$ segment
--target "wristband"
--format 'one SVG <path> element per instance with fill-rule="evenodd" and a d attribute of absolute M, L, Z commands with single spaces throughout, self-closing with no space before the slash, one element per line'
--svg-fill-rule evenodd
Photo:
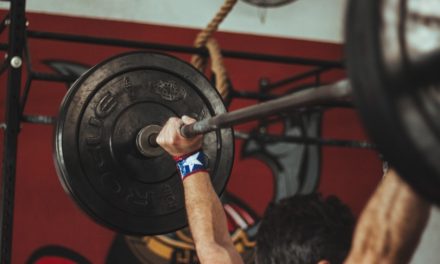
<path fill-rule="evenodd" d="M 207 167 L 204 154 L 203 151 L 199 150 L 199 151 L 179 157 L 174 157 L 177 167 L 179 173 L 183 181 L 186 177 L 187 177 L 197 172 L 206 171 L 207 171 Z"/>

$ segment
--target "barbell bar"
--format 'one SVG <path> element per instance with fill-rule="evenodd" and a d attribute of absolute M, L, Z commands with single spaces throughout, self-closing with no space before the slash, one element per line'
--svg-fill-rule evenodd
<path fill-rule="evenodd" d="M 182 126 L 180 132 L 182 136 L 189 138 L 202 134 L 224 128 L 228 128 L 235 125 L 281 113 L 289 110 L 326 103 L 340 101 L 348 101 L 351 99 L 352 91 L 348 80 L 342 80 L 332 84 L 311 88 L 297 92 L 275 99 L 240 109 L 235 111 L 224 113 L 205 119 L 197 121 L 192 124 Z M 149 157 L 163 154 L 156 142 L 156 137 L 159 132 L 161 127 L 148 125 L 147 127 L 141 129 L 137 137 L 136 144 L 140 152 Z"/>
<path fill-rule="evenodd" d="M 182 136 L 187 137 L 191 137 L 219 129 L 229 127 L 276 114 L 286 111 L 303 107 L 317 105 L 324 103 L 338 101 L 347 101 L 351 99 L 352 91 L 348 80 L 342 80 L 337 83 L 304 90 L 297 92 L 275 99 L 230 112 L 221 114 L 204 120 L 201 120 L 189 125 L 184 125 L 181 129 Z"/>

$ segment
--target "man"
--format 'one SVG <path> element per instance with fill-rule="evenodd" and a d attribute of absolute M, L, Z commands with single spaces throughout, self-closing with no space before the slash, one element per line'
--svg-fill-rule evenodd
<path fill-rule="evenodd" d="M 293 263 L 328 264 L 341 263 L 349 251 L 354 219 L 349 209 L 334 197 L 324 200 L 320 195 L 313 195 L 293 197 L 282 201 L 277 205 L 270 205 L 261 224 L 257 240 L 257 263 Z M 189 124 L 196 121 L 184 115 L 182 119 L 172 118 L 167 122 L 158 136 L 156 142 L 175 158 L 183 182 L 188 220 L 199 259 L 201 263 L 244 263 L 234 246 L 227 230 L 225 214 L 219 199 L 212 186 L 209 175 L 205 170 L 203 156 L 200 150 L 202 145 L 202 135 L 190 139 L 184 138 L 180 135 L 180 127 L 185 124 Z"/>

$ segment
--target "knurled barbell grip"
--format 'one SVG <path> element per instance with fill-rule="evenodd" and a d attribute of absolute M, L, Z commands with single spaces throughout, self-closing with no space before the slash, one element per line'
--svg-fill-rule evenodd
<path fill-rule="evenodd" d="M 189 125 L 183 125 L 180 130 L 181 135 L 186 138 L 189 138 L 215 130 L 217 127 L 213 125 L 210 124 L 210 121 L 212 121 L 212 117 L 207 119 L 201 120 Z"/>
<path fill-rule="evenodd" d="M 299 108 L 337 100 L 347 100 L 351 99 L 352 92 L 350 84 L 348 80 L 343 80 L 333 84 L 327 85 L 314 89 L 309 89 L 293 93 L 289 95 L 276 99 L 230 112 L 221 114 L 213 117 L 198 121 L 192 124 L 182 126 L 180 130 L 182 136 L 189 138 L 197 135 L 206 133 L 221 128 L 231 127 L 234 125 L 268 116 L 287 110 L 295 108 Z"/>

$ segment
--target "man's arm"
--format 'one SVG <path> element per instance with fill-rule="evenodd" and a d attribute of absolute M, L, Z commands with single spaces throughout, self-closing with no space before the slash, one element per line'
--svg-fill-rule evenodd
<path fill-rule="evenodd" d="M 220 201 L 212 186 L 208 173 L 197 173 L 184 180 L 185 198 L 186 207 L 189 220 L 189 224 L 196 247 L 197 253 L 201 263 L 243 263 L 240 256 L 234 247 L 227 228 L 226 217 Z"/>
<path fill-rule="evenodd" d="M 429 204 L 417 195 L 397 174 L 394 170 L 390 169 L 369 201 L 360 218 L 354 235 L 352 248 L 345 264 L 380 263 L 394 264 L 406 263 L 410 261 L 411 257 L 419 242 L 423 230 L 429 217 Z"/>
<path fill-rule="evenodd" d="M 185 201 L 189 225 L 195 245 L 198 257 L 201 263 L 243 263 L 242 259 L 234 247 L 227 228 L 226 218 L 223 207 L 219 199 L 212 186 L 208 172 L 200 171 L 184 178 L 183 182 L 185 197 Z M 202 140 L 202 136 L 189 139 L 183 138 L 180 134 L 180 127 L 184 124 L 189 124 L 196 121 L 184 116 L 182 119 L 172 118 L 167 122 L 160 133 L 157 138 L 157 143 L 174 157 L 180 157 L 194 152 L 201 148 Z"/>

